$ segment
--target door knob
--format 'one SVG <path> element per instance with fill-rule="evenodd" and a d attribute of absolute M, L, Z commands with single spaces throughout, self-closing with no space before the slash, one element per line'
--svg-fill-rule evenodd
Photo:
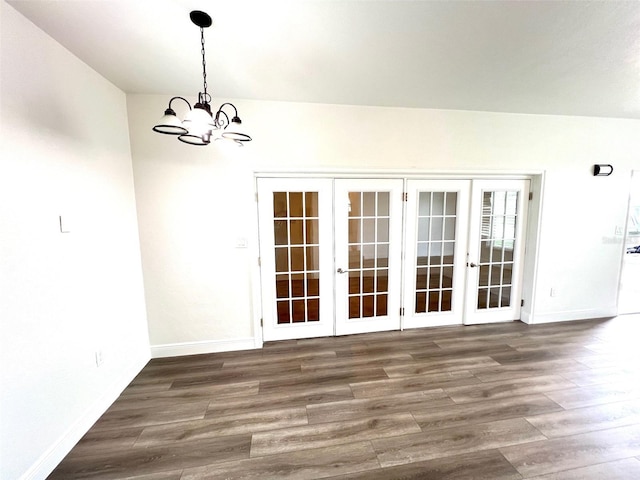
<path fill-rule="evenodd" d="M 337 273 L 344 274 L 342 273 L 347 273 L 347 271 L 342 269 L 343 268 L 338 268 L 337 271 Z"/>
<path fill-rule="evenodd" d="M 478 264 L 476 264 L 473 262 L 467 264 L 468 266 L 473 268 L 478 266 L 476 265 Z"/>

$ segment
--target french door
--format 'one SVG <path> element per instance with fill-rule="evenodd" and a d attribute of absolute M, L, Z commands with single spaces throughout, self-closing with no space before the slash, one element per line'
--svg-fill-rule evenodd
<path fill-rule="evenodd" d="M 294 179 L 258 178 L 258 203 L 261 261 L 261 284 L 263 304 L 263 337 L 266 341 L 400 329 L 402 206 L 403 181 L 399 179 L 383 180 L 349 179 Z"/>
<path fill-rule="evenodd" d="M 472 324 L 515 320 L 520 318 L 522 281 L 522 271 L 529 188 L 529 180 L 482 180 L 473 182 L 472 194 L 473 198 L 470 217 L 468 259 L 466 281 L 466 303 L 464 324 Z"/>
<path fill-rule="evenodd" d="M 400 321 L 402 206 L 403 181 L 399 179 L 340 179 L 335 181 L 335 251 L 336 335 L 400 329 Z"/>
<path fill-rule="evenodd" d="M 407 187 L 405 270 L 404 269 L 405 288 L 404 303 L 406 328 L 461 324 L 465 307 L 464 300 L 467 243 L 469 216 L 470 180 L 408 180 Z"/>
<path fill-rule="evenodd" d="M 329 336 L 334 334 L 333 284 L 331 276 L 333 269 L 333 232 L 332 209 L 333 194 L 331 179 L 287 179 L 265 178 L 258 181 L 258 200 L 261 260 L 261 285 L 263 304 L 263 337 L 265 341 L 312 337 Z"/>
<path fill-rule="evenodd" d="M 407 185 L 407 197 L 404 274 L 404 328 L 460 324 L 473 324 L 515 320 L 520 318 L 524 242 L 529 186 L 529 180 L 408 180 Z"/>
<path fill-rule="evenodd" d="M 485 323 L 520 319 L 523 256 L 529 180 L 426 180 L 299 178 L 259 178 L 257 182 L 260 241 L 263 335 L 264 341 L 348 334 L 441 325 Z"/>

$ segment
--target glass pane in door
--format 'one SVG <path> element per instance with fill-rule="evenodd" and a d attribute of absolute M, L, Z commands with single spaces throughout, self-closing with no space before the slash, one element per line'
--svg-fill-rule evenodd
<path fill-rule="evenodd" d="M 456 218 L 457 192 L 420 192 L 418 197 L 417 234 L 415 278 L 415 313 L 452 311 L 452 304 L 454 261 L 456 246 Z"/>
<path fill-rule="evenodd" d="M 318 192 L 273 192 L 273 224 L 275 267 L 275 284 L 277 319 L 277 324 L 307 323 L 319 321 L 320 315 L 319 311 L 320 281 L 318 223 Z"/>
<path fill-rule="evenodd" d="M 389 271 L 389 244 L 390 234 L 389 225 L 390 199 L 389 192 L 377 192 L 349 191 L 348 233 L 348 319 L 387 316 L 388 283 Z"/>
<path fill-rule="evenodd" d="M 518 219 L 518 213 L 519 191 L 483 191 L 482 198 L 480 241 L 479 270 L 477 290 L 477 309 L 489 309 L 507 307 L 511 307 L 512 297 L 511 292 L 512 288 L 514 261 L 513 251 L 516 246 L 516 235 Z"/>

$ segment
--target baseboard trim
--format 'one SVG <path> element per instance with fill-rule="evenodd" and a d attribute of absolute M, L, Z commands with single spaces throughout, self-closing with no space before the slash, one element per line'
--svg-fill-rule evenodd
<path fill-rule="evenodd" d="M 256 349 L 262 347 L 262 342 L 259 342 L 253 337 L 220 340 L 189 342 L 155 345 L 151 345 L 151 358 L 157 358 L 212 353 Z"/>
<path fill-rule="evenodd" d="M 520 321 L 526 324 L 530 324 L 534 322 L 532 322 L 532 317 L 531 312 L 523 310 L 521 310 L 521 316 Z"/>
<path fill-rule="evenodd" d="M 46 451 L 40 457 L 19 479 L 23 480 L 34 480 L 47 478 L 51 473 L 93 425 L 115 401 L 131 381 L 142 369 L 150 359 L 146 357 L 140 358 L 130 364 L 122 375 L 109 386 L 97 401 L 93 403 L 81 417 Z"/>
<path fill-rule="evenodd" d="M 559 322 L 581 320 L 585 320 L 599 318 L 613 317 L 617 315 L 616 307 L 609 307 L 611 308 L 590 309 L 566 311 L 552 312 L 540 314 L 541 313 L 536 313 L 534 317 L 528 319 L 528 324 L 539 324 Z"/>

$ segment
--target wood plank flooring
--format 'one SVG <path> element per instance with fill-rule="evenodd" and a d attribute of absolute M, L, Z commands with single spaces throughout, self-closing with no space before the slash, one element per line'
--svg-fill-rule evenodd
<path fill-rule="evenodd" d="M 365 479 L 504 480 L 639 479 L 640 471 L 640 315 L 532 326 L 516 323 L 424 329 L 269 343 L 257 350 L 152 360 L 48 478 L 53 479 L 199 480 L 204 479 Z"/>

